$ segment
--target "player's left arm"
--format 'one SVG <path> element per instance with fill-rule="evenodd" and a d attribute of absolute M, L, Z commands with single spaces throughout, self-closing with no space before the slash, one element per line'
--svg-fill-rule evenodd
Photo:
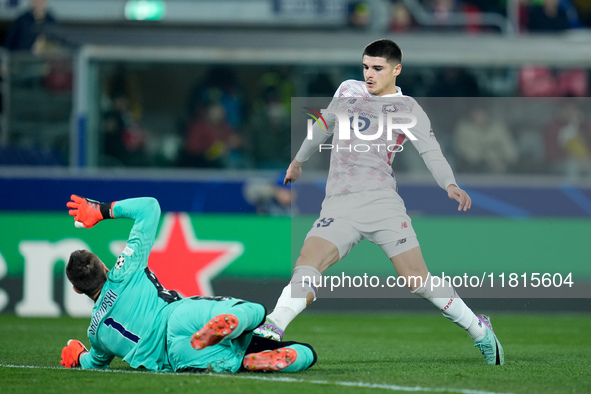
<path fill-rule="evenodd" d="M 71 339 L 62 350 L 61 360 L 60 364 L 69 369 L 71 368 L 96 369 L 106 369 L 110 363 L 114 359 L 114 355 L 104 354 L 97 351 L 93 347 L 89 352 L 86 348 L 80 341 Z"/>
<path fill-rule="evenodd" d="M 456 184 L 451 184 L 447 187 L 448 197 L 451 199 L 458 201 L 459 205 L 458 207 L 458 211 L 466 211 L 471 208 L 471 198 L 466 191 L 460 188 Z"/>
<path fill-rule="evenodd" d="M 417 125 L 410 130 L 417 139 L 411 141 L 413 145 L 417 150 L 437 183 L 441 188 L 447 191 L 449 198 L 455 200 L 459 203 L 458 207 L 458 211 L 466 211 L 471 208 L 471 199 L 467 192 L 460 188 L 458 185 L 450 165 L 443 155 L 439 144 L 431 127 L 431 123 L 428 117 L 424 111 L 420 108 L 417 115 Z"/>
<path fill-rule="evenodd" d="M 105 354 L 97 351 L 93 346 L 88 353 L 85 353 L 80 356 L 80 364 L 81 368 L 86 369 L 106 369 L 111 363 L 115 356 L 110 354 Z"/>
<path fill-rule="evenodd" d="M 427 167 L 440 187 L 446 190 L 450 199 L 456 200 L 459 204 L 458 211 L 466 211 L 471 208 L 471 199 L 467 192 L 458 186 L 451 168 L 449 164 L 443 155 L 440 149 L 423 152 L 421 155 Z"/>

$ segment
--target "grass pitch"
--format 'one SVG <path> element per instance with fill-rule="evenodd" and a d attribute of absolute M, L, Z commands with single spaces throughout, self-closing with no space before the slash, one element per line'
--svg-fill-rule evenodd
<path fill-rule="evenodd" d="M 479 352 L 465 333 L 436 313 L 423 315 L 321 314 L 305 313 L 293 322 L 284 339 L 312 343 L 319 355 L 319 362 L 309 371 L 294 373 L 180 374 L 136 371 L 117 358 L 106 372 L 86 370 L 66 370 L 59 365 L 61 350 L 69 338 L 77 338 L 87 345 L 86 330 L 90 319 L 61 318 L 57 319 L 23 318 L 0 315 L 0 393 L 160 393 L 164 392 L 201 393 L 339 393 L 424 392 L 481 393 L 591 393 L 591 315 L 493 315 L 493 324 L 505 350 L 505 366 L 487 366 Z"/>

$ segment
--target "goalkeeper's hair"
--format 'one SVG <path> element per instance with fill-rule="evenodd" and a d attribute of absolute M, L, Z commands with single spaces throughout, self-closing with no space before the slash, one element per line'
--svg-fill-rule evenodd
<path fill-rule="evenodd" d="M 71 253 L 66 269 L 66 275 L 74 287 L 91 298 L 102 288 L 107 279 L 101 260 L 92 252 L 85 250 L 77 250 Z"/>
<path fill-rule="evenodd" d="M 386 59 L 389 63 L 400 64 L 402 60 L 402 51 L 398 45 L 391 40 L 382 38 L 372 42 L 365 47 L 363 54 L 363 56 L 378 57 L 382 57 Z"/>

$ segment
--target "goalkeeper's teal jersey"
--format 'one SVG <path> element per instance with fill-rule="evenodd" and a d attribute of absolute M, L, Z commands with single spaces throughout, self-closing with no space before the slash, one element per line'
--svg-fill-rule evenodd
<path fill-rule="evenodd" d="M 129 218 L 135 221 L 125 248 L 119 257 L 115 266 L 108 274 L 108 278 L 93 308 L 91 322 L 87 332 L 91 347 L 90 352 L 82 355 L 80 360 L 82 368 L 106 368 L 116 355 L 135 368 L 142 366 L 150 370 L 171 370 L 166 353 L 166 323 L 180 296 L 175 292 L 165 290 L 147 267 L 149 254 L 154 241 L 160 216 L 160 208 L 157 200 L 150 198 L 135 198 L 119 201 L 114 204 L 112 213 L 114 218 Z"/>

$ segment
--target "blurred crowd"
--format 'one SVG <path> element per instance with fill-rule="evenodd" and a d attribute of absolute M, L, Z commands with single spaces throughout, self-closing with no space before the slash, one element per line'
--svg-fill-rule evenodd
<path fill-rule="evenodd" d="M 461 30 L 471 33 L 498 31 L 498 27 L 492 26 L 484 16 L 496 15 L 516 21 L 515 29 L 521 33 L 544 33 L 564 31 L 570 29 L 587 28 L 591 27 L 591 2 L 584 0 L 518 0 L 514 3 L 510 0 L 393 0 L 390 9 L 389 30 L 398 33 L 432 30 L 442 31 Z M 429 21 L 427 25 L 416 16 L 420 7 L 429 14 Z M 457 22 L 463 18 L 464 22 Z M 371 23 L 368 19 L 367 26 Z M 356 4 L 366 4 L 361 2 Z"/>
<path fill-rule="evenodd" d="M 588 109 L 591 102 L 586 98 L 589 84 L 586 70 L 546 70 L 553 81 L 545 90 L 539 86 L 543 78 L 534 70 L 524 71 L 536 75 L 537 89 L 521 86 L 518 97 L 487 97 L 489 92 L 481 88 L 476 77 L 469 70 L 460 68 L 443 68 L 436 76 L 434 84 L 422 88 L 426 95 L 416 97 L 429 114 L 438 139 L 454 170 L 460 173 L 521 174 L 546 174 L 561 175 L 571 180 L 591 178 L 591 129 Z M 148 166 L 190 168 L 246 168 L 285 171 L 292 157 L 291 100 L 295 88 L 293 70 L 263 73 L 254 84 L 245 84 L 238 70 L 213 66 L 188 92 L 186 115 L 177 122 L 178 126 L 175 131 L 159 139 L 156 148 L 147 148 L 154 136 L 150 131 L 142 129 L 141 109 L 137 107 L 139 100 L 135 95 L 133 77 L 121 78 L 122 70 L 116 68 L 106 107 L 103 112 L 104 165 Z M 307 86 L 302 97 L 330 97 L 337 87 L 337 81 L 327 74 L 320 72 L 309 76 Z M 415 172 L 425 166 L 412 158 L 411 154 L 403 153 L 397 171 Z M 169 140 L 175 140 L 173 151 L 164 152 L 171 144 Z M 405 81 L 401 80 L 402 91 L 406 93 Z M 258 98 L 251 102 L 246 96 Z M 321 168 L 327 161 L 319 161 Z"/>
<path fill-rule="evenodd" d="M 568 182 L 591 178 L 591 129 L 589 121 L 585 114 L 585 109 L 589 107 L 589 101 L 585 99 L 569 98 L 542 101 L 534 99 L 511 99 L 504 103 L 504 111 L 493 110 L 496 99 L 478 100 L 467 106 L 464 116 L 460 116 L 448 137 L 451 137 L 449 150 L 456 171 L 463 173 L 480 173 L 503 174 L 509 173 L 562 175 Z M 521 108 L 528 117 L 511 116 L 510 111 L 507 107 L 516 104 Z M 538 122 L 531 120 L 532 115 L 542 118 Z"/>
<path fill-rule="evenodd" d="M 146 103 L 147 96 L 159 97 L 159 89 L 150 88 L 155 73 L 140 73 L 123 63 L 106 67 L 101 71 L 98 104 L 98 165 L 104 167 L 133 167 L 285 170 L 293 155 L 291 133 L 291 97 L 330 97 L 343 79 L 361 79 L 360 68 L 338 67 L 328 71 L 322 68 L 270 67 L 251 68 L 247 66 L 199 65 L 202 71 L 194 80 L 183 80 L 182 103 L 174 114 L 160 114 Z M 454 169 L 461 173 L 520 173 L 559 174 L 573 180 L 591 176 L 591 135 L 586 98 L 590 90 L 589 70 L 582 68 L 554 68 L 539 66 L 530 66 L 483 73 L 466 67 L 408 68 L 400 77 L 398 83 L 406 94 L 417 97 L 446 98 L 509 96 L 527 98 L 564 98 L 548 102 L 537 110 L 543 120 L 531 123 L 517 116 L 505 117 L 483 100 L 469 101 L 455 112 L 446 112 L 439 118 L 437 107 L 430 114 L 438 127 L 437 135 Z M 591 27 L 591 2 L 582 0 L 484 0 L 391 0 L 388 30 L 397 33 L 424 31 L 461 31 L 475 33 L 495 31 L 499 27 L 487 25 L 484 16 L 510 17 L 508 4 L 515 4 L 518 31 L 525 34 L 544 33 Z M 47 33 L 57 22 L 48 9 L 47 0 L 30 0 L 30 9 L 15 20 L 6 35 L 5 46 L 10 51 L 26 51 L 36 54 L 55 50 L 56 44 Z M 43 86 L 56 94 L 72 94 L 72 69 L 54 64 L 44 68 Z M 372 2 L 360 0 L 349 3 L 349 24 L 351 28 L 363 30 L 371 26 L 375 12 Z M 409 156 L 396 164 L 400 171 L 415 171 L 417 161 Z M 154 122 L 163 117 L 171 118 L 173 126 L 161 127 Z M 0 165 L 13 164 L 10 158 L 9 152 L 0 153 Z M 497 90 L 491 88 L 495 83 L 508 85 L 509 89 Z M 418 10 L 425 10 L 427 17 L 420 20 Z"/>

